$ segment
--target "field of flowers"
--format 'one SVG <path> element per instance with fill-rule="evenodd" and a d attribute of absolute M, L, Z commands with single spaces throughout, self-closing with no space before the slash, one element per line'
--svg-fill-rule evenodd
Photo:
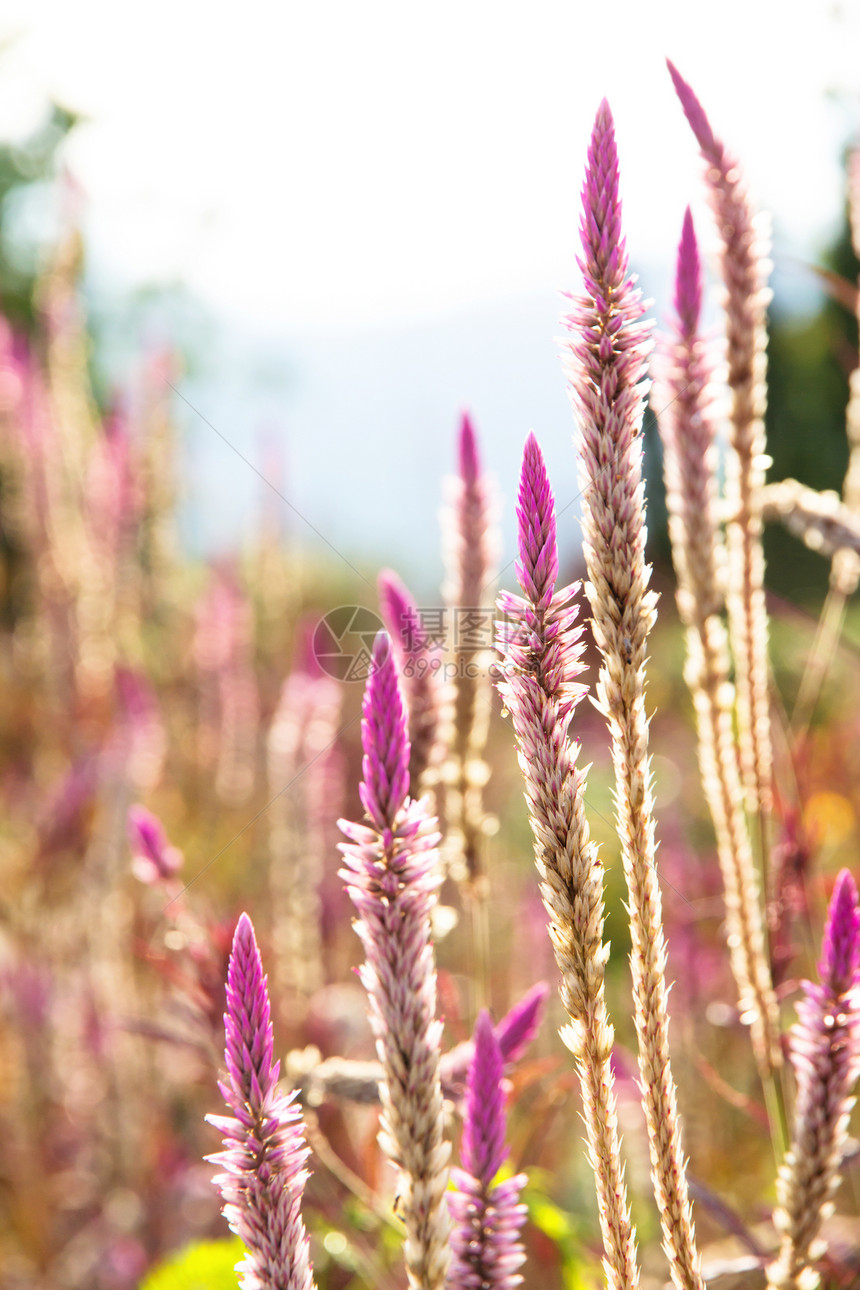
<path fill-rule="evenodd" d="M 719 244 L 718 283 L 707 280 L 690 211 L 679 234 L 672 330 L 655 338 L 627 261 L 614 122 L 606 101 L 597 109 L 582 189 L 580 270 L 565 306 L 563 362 L 572 402 L 583 555 L 557 550 L 554 488 L 534 434 L 503 484 L 517 499 L 518 559 L 499 570 L 495 486 L 482 467 L 481 428 L 462 417 L 446 485 L 438 604 L 420 604 L 392 569 L 366 577 L 347 561 L 300 558 L 264 523 L 245 551 L 202 568 L 183 557 L 174 527 L 178 481 L 172 411 L 183 374 L 173 355 L 149 354 L 136 385 L 104 409 L 93 395 L 75 235 L 56 248 L 37 285 L 32 331 L 0 318 L 0 793 L 0 1284 L 6 1290 L 293 1290 L 558 1288 L 843 1290 L 860 1285 L 860 1147 L 850 1135 L 853 1089 L 860 1070 L 860 689 L 851 601 L 860 580 L 860 374 L 854 373 L 846 421 L 850 460 L 842 497 L 766 476 L 767 235 L 734 152 L 721 142 L 689 85 L 669 69 L 698 150 Z M 782 523 L 830 566 L 830 586 L 819 623 L 785 609 L 769 620 L 762 541 L 764 523 Z M 659 424 L 675 578 L 646 563 L 642 420 L 649 400 Z M 719 292 L 725 333 L 718 348 L 702 335 L 703 296 Z M 860 257 L 860 159 L 850 196 Z"/>

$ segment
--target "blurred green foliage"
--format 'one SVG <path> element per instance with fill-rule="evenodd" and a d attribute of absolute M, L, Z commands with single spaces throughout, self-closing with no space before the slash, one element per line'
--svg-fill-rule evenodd
<path fill-rule="evenodd" d="M 44 249 L 21 232 L 21 220 L 16 217 L 16 206 L 19 214 L 23 198 L 57 177 L 61 144 L 81 118 L 55 102 L 49 106 L 44 123 L 27 138 L 16 143 L 0 142 L 0 300 L 4 314 L 16 328 L 31 334 L 35 330 L 36 315 L 34 289 L 41 268 L 40 257 Z"/>
<path fill-rule="evenodd" d="M 769 453 L 774 463 L 768 478 L 774 481 L 791 476 L 816 489 L 830 489 L 841 492 L 848 456 L 845 423 L 849 374 L 857 363 L 858 339 L 856 315 L 828 295 L 813 316 L 798 318 L 784 315 L 777 305 L 772 309 L 768 350 L 768 405 L 766 422 Z M 814 605 L 822 599 L 827 587 L 830 563 L 808 549 L 779 524 L 767 528 L 765 542 L 768 587 L 796 602 Z M 846 205 L 839 235 L 822 257 L 822 267 L 853 286 L 857 283 L 860 264 L 853 250 Z"/>
<path fill-rule="evenodd" d="M 244 1246 L 238 1238 L 195 1243 L 167 1260 L 149 1274 L 141 1285 L 140 1290 L 235 1290 L 237 1282 L 235 1266 L 244 1255 Z"/>

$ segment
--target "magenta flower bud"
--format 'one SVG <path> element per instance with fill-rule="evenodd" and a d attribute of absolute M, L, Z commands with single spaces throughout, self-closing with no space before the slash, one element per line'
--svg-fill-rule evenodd
<path fill-rule="evenodd" d="M 169 844 L 163 825 L 157 817 L 140 804 L 129 808 L 127 819 L 127 834 L 133 853 L 131 865 L 134 875 L 142 882 L 151 886 L 168 881 L 178 872 L 183 862 L 183 853 L 177 848 Z"/>
<path fill-rule="evenodd" d="M 449 1282 L 450 1290 L 465 1290 L 480 1286 L 481 1290 L 508 1290 L 523 1281 L 518 1272 L 526 1256 L 518 1236 L 526 1214 L 526 1207 L 519 1202 L 519 1194 L 527 1179 L 522 1173 L 494 1186 L 494 1180 L 509 1151 L 505 1143 L 505 1111 L 502 1085 L 503 1058 L 488 1012 L 481 1011 L 475 1027 L 474 1052 L 469 1071 L 461 1154 L 462 1168 L 451 1171 L 455 1190 L 448 1193 L 448 1204 L 453 1222 L 452 1245 L 454 1256 Z"/>
<path fill-rule="evenodd" d="M 684 216 L 677 257 L 674 305 L 679 321 L 682 338 L 690 342 L 697 334 L 702 305 L 703 287 L 702 269 L 691 211 L 687 206 Z"/>
<path fill-rule="evenodd" d="M 523 1055 L 536 1036 L 542 1021 L 550 988 L 546 982 L 542 981 L 535 984 L 509 1011 L 496 1026 L 495 1031 L 496 1040 L 506 1066 L 513 1064 Z"/>
<path fill-rule="evenodd" d="M 555 514 L 552 494 L 543 458 L 536 437 L 530 431 L 525 444 L 517 510 L 519 526 L 519 557 L 516 563 L 517 578 L 527 597 L 535 606 L 546 607 L 551 599 L 558 575 Z"/>
<path fill-rule="evenodd" d="M 364 753 L 362 765 L 363 781 L 359 789 L 362 804 L 374 823 L 380 831 L 391 827 L 409 792 L 409 744 L 404 707 L 387 635 L 381 632 L 377 636 L 373 647 L 371 670 L 363 701 L 362 742 Z"/>
<path fill-rule="evenodd" d="M 477 449 L 477 442 L 473 426 L 468 413 L 463 413 L 461 423 L 458 447 L 459 451 L 459 472 L 464 484 L 468 487 L 472 487 L 478 482 L 481 472 L 480 462 Z"/>
<path fill-rule="evenodd" d="M 273 1060 L 273 1037 L 268 989 L 251 921 L 243 912 L 236 929 L 228 971 L 225 1020 L 227 1081 L 218 1084 L 232 1117 L 210 1115 L 205 1118 L 224 1135 L 224 1150 L 206 1158 L 223 1170 L 213 1178 L 225 1201 L 223 1212 L 232 1230 L 243 1240 L 248 1254 L 236 1270 L 243 1273 L 242 1290 L 313 1290 L 314 1284 L 309 1256 L 309 1240 L 301 1215 L 301 1200 L 308 1174 L 305 1165 L 309 1152 L 304 1142 L 300 1108 L 294 1104 L 295 1093 L 286 1096 L 278 1091 L 279 1063 Z"/>

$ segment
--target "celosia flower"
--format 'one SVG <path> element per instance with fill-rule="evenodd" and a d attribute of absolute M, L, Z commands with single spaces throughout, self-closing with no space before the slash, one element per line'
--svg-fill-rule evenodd
<path fill-rule="evenodd" d="M 603 659 L 595 698 L 609 725 L 615 774 L 617 824 L 629 897 L 635 1023 L 655 1193 L 662 1222 L 664 1248 L 677 1290 L 700 1290 L 703 1284 L 694 1233 L 668 1041 L 668 990 L 660 892 L 656 874 L 656 850 L 645 694 L 647 639 L 656 618 L 656 597 L 648 588 L 650 571 L 645 562 L 644 491 L 642 481 L 642 421 L 647 384 L 645 378 L 650 344 L 641 295 L 628 271 L 626 246 L 622 234 L 618 163 L 612 114 L 605 99 L 598 109 L 588 153 L 581 225 L 583 292 L 565 321 L 571 333 L 564 359 L 574 413 L 578 423 L 583 537 L 594 638 Z"/>
<path fill-rule="evenodd" d="M 232 1230 L 243 1240 L 248 1254 L 236 1270 L 243 1273 L 242 1290 L 311 1290 L 314 1284 L 309 1256 L 309 1240 L 301 1216 L 301 1200 L 308 1174 L 305 1165 L 309 1152 L 304 1142 L 300 1108 L 294 1104 L 295 1093 L 285 1096 L 277 1090 L 280 1063 L 273 1060 L 273 1038 L 268 991 L 251 920 L 243 913 L 236 928 L 228 971 L 225 1018 L 227 1081 L 218 1084 L 232 1117 L 209 1115 L 205 1118 L 224 1135 L 224 1150 L 206 1158 L 223 1170 L 213 1178 L 225 1201 L 223 1212 Z"/>
<path fill-rule="evenodd" d="M 494 1033 L 501 1055 L 505 1072 L 517 1062 L 534 1040 L 542 1020 L 549 988 L 545 982 L 537 982 L 509 1011 L 495 1027 Z M 468 1039 L 445 1053 L 440 1064 L 441 1077 L 445 1095 L 459 1104 L 464 1094 L 468 1071 L 474 1056 L 474 1042 Z"/>
<path fill-rule="evenodd" d="M 729 556 L 727 601 L 738 692 L 738 716 L 742 769 L 747 790 L 755 810 L 770 811 L 772 798 L 772 759 L 768 682 L 768 633 L 764 586 L 761 498 L 765 475 L 766 309 L 770 296 L 767 284 L 767 236 L 747 194 L 740 165 L 716 136 L 696 95 L 671 62 L 666 60 L 674 86 L 706 165 L 706 182 L 721 241 L 720 266 L 724 283 L 728 379 L 731 398 L 729 425 L 731 450 L 727 462 L 727 499 L 731 516 L 727 531 Z"/>
<path fill-rule="evenodd" d="M 495 1027 L 495 1036 L 506 1066 L 518 1061 L 533 1041 L 541 1024 L 549 989 L 546 982 L 541 981 L 535 984 L 509 1011 Z"/>
<path fill-rule="evenodd" d="M 526 1217 L 526 1206 L 517 1202 L 527 1178 L 522 1173 L 494 1185 L 494 1180 L 506 1158 L 504 1097 L 502 1088 L 503 1060 L 488 1012 L 479 1013 L 474 1034 L 474 1053 L 469 1069 L 461 1155 L 462 1168 L 452 1169 L 453 1192 L 448 1192 L 448 1204 L 453 1222 L 452 1243 L 454 1257 L 448 1283 L 451 1290 L 509 1290 L 523 1281 L 518 1271 L 526 1256 L 517 1235 Z"/>
<path fill-rule="evenodd" d="M 439 1071 L 442 1022 L 436 1019 L 436 975 L 430 933 L 430 913 L 441 878 L 435 848 L 440 838 L 423 802 L 409 799 L 409 748 L 406 719 L 392 652 L 383 633 L 377 637 L 362 709 L 363 779 L 359 792 L 370 824 L 339 823 L 349 841 L 341 846 L 347 867 L 341 874 L 360 917 L 355 926 L 367 956 L 359 975 L 368 992 L 370 1020 L 384 1074 L 379 1088 L 382 1107 L 380 1142 L 387 1156 L 400 1170 L 399 1201 L 406 1229 L 405 1254 L 409 1285 L 416 1290 L 443 1290 L 450 1258 L 448 1212 L 445 1204 L 450 1146 L 444 1139 L 443 1102 Z"/>
<path fill-rule="evenodd" d="M 183 853 L 177 848 L 169 844 L 163 825 L 157 817 L 140 804 L 129 808 L 127 819 L 127 832 L 132 851 L 132 871 L 141 882 L 151 885 L 168 881 L 174 877 L 183 864 Z"/>
<path fill-rule="evenodd" d="M 519 558 L 516 569 L 526 599 L 503 592 L 497 603 L 507 619 L 498 625 L 498 647 L 502 656 L 499 690 L 513 722 L 535 844 L 535 855 L 553 948 L 562 979 L 561 996 L 570 1020 L 561 1035 L 577 1059 L 591 1162 L 594 1170 L 608 1284 L 614 1290 L 635 1290 L 639 1277 L 620 1149 L 611 1063 L 613 1035 L 604 1001 L 604 966 L 608 949 L 603 943 L 603 869 L 590 835 L 584 809 L 585 772 L 576 767 L 576 747 L 569 738 L 570 721 L 585 688 L 573 680 L 581 668 L 581 629 L 575 625 L 576 610 L 571 603 L 574 587 L 554 591 L 558 568 L 554 503 L 538 441 L 530 434 L 525 446 L 519 493 Z"/>
<path fill-rule="evenodd" d="M 832 1198 L 840 1182 L 840 1166 L 846 1142 L 849 1116 L 854 1103 L 851 1093 L 860 1071 L 860 909 L 856 884 L 848 870 L 842 870 L 837 878 L 829 908 L 818 971 L 820 984 L 804 982 L 804 998 L 798 1005 L 798 1022 L 792 1031 L 791 1054 L 797 1078 L 797 1088 L 792 1145 L 780 1169 L 777 1187 L 779 1206 L 773 1218 L 782 1238 L 778 1259 L 768 1268 L 768 1283 L 780 1290 L 811 1290 L 820 1280 L 811 1266 L 826 1250 L 824 1241 L 816 1241 L 823 1221 L 833 1211 Z"/>
<path fill-rule="evenodd" d="M 781 1064 L 779 1014 L 764 946 L 764 931 L 759 886 L 745 814 L 733 723 L 731 674 L 728 642 L 721 616 L 723 545 L 717 513 L 716 426 L 711 405 L 711 369 L 699 330 L 702 295 L 702 272 L 690 209 L 686 211 L 678 252 L 675 291 L 676 326 L 663 347 L 664 371 L 658 401 L 673 560 L 677 577 L 677 604 L 686 631 L 687 657 L 685 672 L 695 706 L 702 781 L 714 824 L 725 896 L 731 967 L 737 983 L 743 1018 L 751 1022 L 753 1046 L 764 1079 Z"/>

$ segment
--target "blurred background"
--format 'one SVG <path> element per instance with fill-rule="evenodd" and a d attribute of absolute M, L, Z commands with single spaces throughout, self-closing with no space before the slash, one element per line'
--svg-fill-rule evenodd
<path fill-rule="evenodd" d="M 857 361 L 853 256 L 845 206 L 845 157 L 860 132 L 860 6 L 819 3 L 483 3 L 183 4 L 161 0 L 131 9 L 97 0 L 6 0 L 0 24 L 0 1213 L 3 1290 L 181 1290 L 235 1285 L 234 1260 L 204 1155 L 219 1145 L 203 1114 L 216 1111 L 226 956 L 238 912 L 252 912 L 272 985 L 278 1052 L 364 1060 L 374 1055 L 362 991 L 351 971 L 361 956 L 337 870 L 338 816 L 360 819 L 360 687 L 322 675 L 308 643 L 323 615 L 340 606 L 377 607 L 377 569 L 394 565 L 424 606 L 439 605 L 441 482 L 454 471 L 460 413 L 469 408 L 499 504 L 502 586 L 513 587 L 514 499 L 523 441 L 533 427 L 544 450 L 558 502 L 563 571 L 581 572 L 572 425 L 557 350 L 564 290 L 576 289 L 579 192 L 594 111 L 605 94 L 615 115 L 629 252 L 659 324 L 668 316 L 674 250 L 688 202 L 707 251 L 714 245 L 695 145 L 669 85 L 667 54 L 690 81 L 774 224 L 768 427 L 774 477 L 840 489 L 845 468 L 848 376 Z M 674 1055 L 702 1243 L 710 1260 L 751 1254 L 772 1239 L 773 1161 L 763 1104 L 725 955 L 722 894 L 701 787 L 666 538 L 657 440 L 646 422 L 649 538 L 660 604 L 648 689 L 672 992 Z M 480 822 L 490 887 L 485 993 L 497 1019 L 541 980 L 549 983 L 548 1015 L 530 1053 L 510 1072 L 512 1164 L 527 1169 L 529 1283 L 552 1290 L 588 1290 L 600 1283 L 600 1244 L 573 1071 L 556 1035 L 562 1017 L 511 735 L 483 669 L 488 775 Z M 766 533 L 778 782 L 768 913 L 784 1024 L 813 965 L 831 879 L 860 849 L 860 622 L 854 605 L 799 735 L 788 719 L 814 636 L 830 564 L 776 529 Z M 392 1173 L 379 1159 L 375 1108 L 330 1098 L 307 1110 L 315 1157 L 307 1204 L 320 1290 L 394 1289 L 402 1280 L 399 1234 L 390 1212 Z M 664 1280 L 636 1081 L 624 911 L 605 724 L 586 703 L 576 719 L 589 771 L 588 815 L 607 867 L 608 1000 L 615 1027 L 620 1112 L 648 1290 Z M 437 952 L 446 1048 L 469 1038 L 477 994 L 467 894 L 449 879 Z M 832 1226 L 828 1289 L 856 1285 L 857 1153 Z M 205 1276 L 157 1270 L 190 1240 L 213 1242 Z M 708 318 L 720 334 L 713 272 Z"/>

